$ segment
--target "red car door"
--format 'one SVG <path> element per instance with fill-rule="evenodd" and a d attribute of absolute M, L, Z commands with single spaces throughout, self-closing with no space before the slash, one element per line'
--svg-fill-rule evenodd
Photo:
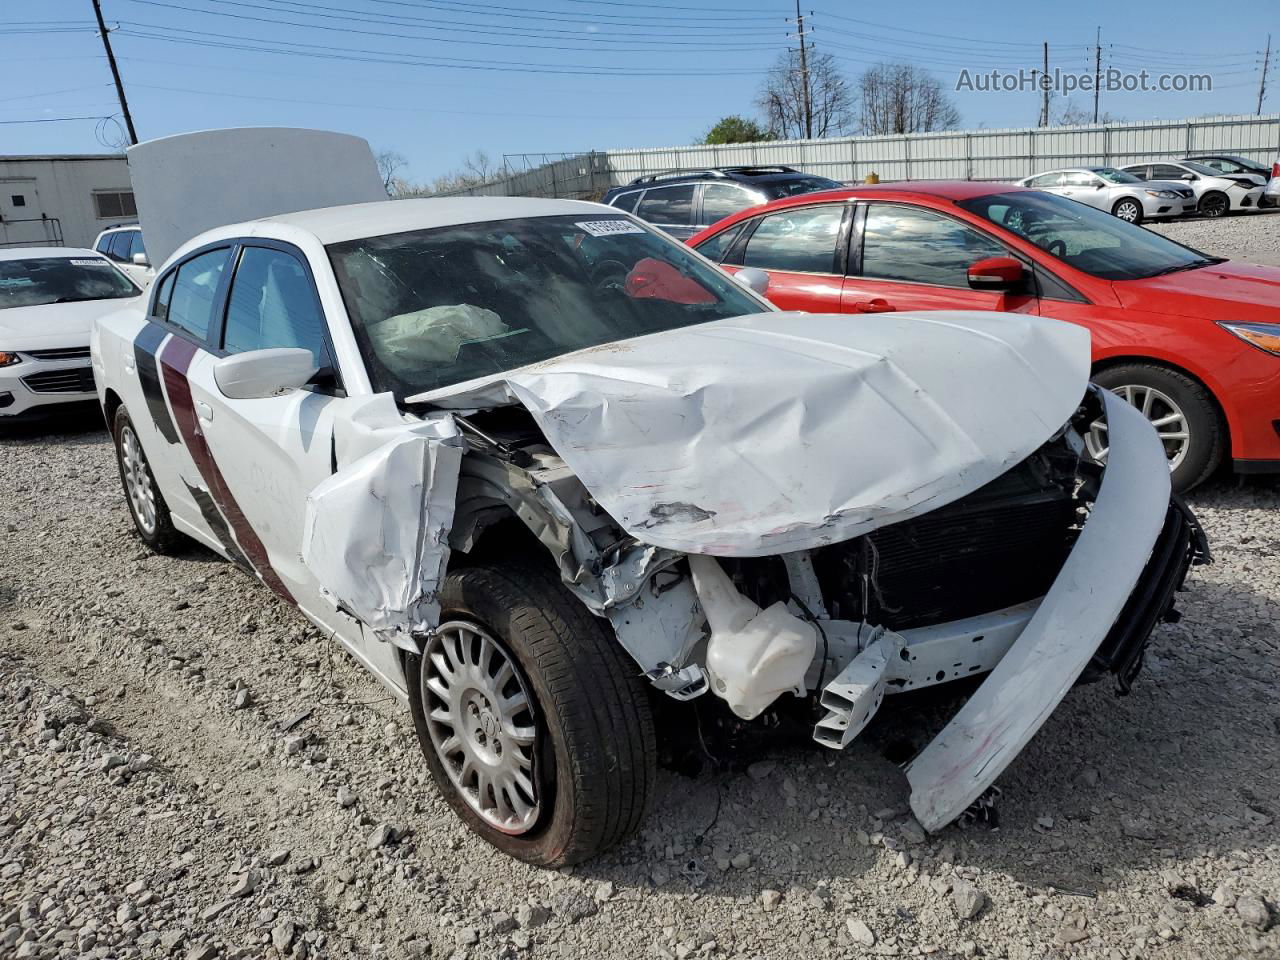
<path fill-rule="evenodd" d="M 1010 249 L 988 234 L 952 216 L 919 206 L 898 202 L 868 202 L 860 205 L 854 220 L 848 260 L 849 270 L 843 284 L 839 310 L 849 313 L 875 313 L 910 310 L 992 310 L 1039 313 L 1038 299 L 1032 294 L 970 289 L 967 268 L 981 259 L 1012 256 Z"/>
<path fill-rule="evenodd" d="M 723 266 L 732 273 L 745 266 L 766 270 L 770 276 L 767 298 L 782 310 L 840 313 L 843 282 L 842 243 L 846 216 L 851 209 L 846 203 L 825 203 L 786 209 L 748 221 L 746 228 L 734 243 Z"/>

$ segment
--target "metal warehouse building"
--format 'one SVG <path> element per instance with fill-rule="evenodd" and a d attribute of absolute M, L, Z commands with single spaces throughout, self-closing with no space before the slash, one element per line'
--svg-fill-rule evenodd
<path fill-rule="evenodd" d="M 91 246 L 100 230 L 111 224 L 136 220 L 136 209 L 127 162 L 123 154 L 0 157 L 0 247 L 44 245 Z"/>

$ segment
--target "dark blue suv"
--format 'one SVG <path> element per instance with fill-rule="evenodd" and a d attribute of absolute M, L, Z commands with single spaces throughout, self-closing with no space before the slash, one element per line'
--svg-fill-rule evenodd
<path fill-rule="evenodd" d="M 823 177 L 803 173 L 787 166 L 740 166 L 709 169 L 695 172 L 679 171 L 642 176 L 625 186 L 610 188 L 601 202 L 621 208 L 661 228 L 676 238 L 685 240 L 700 230 L 740 210 L 792 195 L 842 187 L 840 183 Z"/>

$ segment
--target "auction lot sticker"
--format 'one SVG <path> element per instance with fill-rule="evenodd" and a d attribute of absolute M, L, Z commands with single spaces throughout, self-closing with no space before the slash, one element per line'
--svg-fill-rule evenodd
<path fill-rule="evenodd" d="M 595 237 L 604 237 L 625 234 L 641 234 L 645 232 L 643 228 L 629 220 L 617 219 L 619 220 L 606 220 L 578 222 L 574 225 Z"/>

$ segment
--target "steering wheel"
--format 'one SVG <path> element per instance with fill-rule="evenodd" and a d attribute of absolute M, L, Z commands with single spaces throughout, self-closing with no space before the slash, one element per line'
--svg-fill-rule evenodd
<path fill-rule="evenodd" d="M 616 260 L 604 260 L 597 264 L 590 272 L 590 282 L 598 290 L 622 289 L 629 271 L 624 264 Z"/>
<path fill-rule="evenodd" d="M 1045 248 L 1048 253 L 1053 256 L 1060 259 L 1065 258 L 1066 252 L 1066 245 L 1064 240 L 1057 239 L 1050 242 Z"/>

